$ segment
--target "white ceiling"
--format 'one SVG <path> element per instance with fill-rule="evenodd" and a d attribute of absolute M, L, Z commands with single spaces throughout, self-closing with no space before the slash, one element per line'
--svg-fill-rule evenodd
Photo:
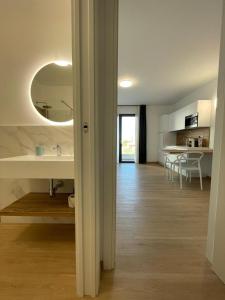
<path fill-rule="evenodd" d="M 222 7 L 222 0 L 119 0 L 119 79 L 132 79 L 135 85 L 127 90 L 119 87 L 118 104 L 164 104 L 173 103 L 200 86 L 217 77 L 218 67 L 220 34 Z"/>

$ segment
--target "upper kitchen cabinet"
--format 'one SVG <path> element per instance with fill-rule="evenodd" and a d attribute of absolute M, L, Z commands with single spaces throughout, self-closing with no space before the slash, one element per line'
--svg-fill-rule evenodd
<path fill-rule="evenodd" d="M 184 109 L 180 109 L 180 110 L 174 112 L 169 115 L 169 125 L 167 131 L 176 131 L 181 130 L 185 128 L 185 113 Z"/>
<path fill-rule="evenodd" d="M 167 132 L 180 130 L 184 129 L 185 121 L 185 114 L 182 108 L 179 110 L 174 112 L 170 114 L 166 114 L 161 116 L 160 119 L 160 133 L 165 133 Z"/>
<path fill-rule="evenodd" d="M 198 121 L 198 127 L 210 127 L 211 125 L 211 117 L 212 101 L 210 100 L 200 100 L 198 101 L 197 102 Z"/>
<path fill-rule="evenodd" d="M 175 130 L 183 130 L 185 127 L 185 118 L 186 112 L 185 108 L 182 108 L 175 112 Z"/>
<path fill-rule="evenodd" d="M 198 122 L 197 127 L 210 127 L 211 123 L 211 100 L 199 100 L 197 101 L 192 103 L 174 112 L 169 115 L 169 130 L 167 131 L 175 131 L 184 130 L 185 128 L 185 117 L 193 115 L 198 114 Z"/>

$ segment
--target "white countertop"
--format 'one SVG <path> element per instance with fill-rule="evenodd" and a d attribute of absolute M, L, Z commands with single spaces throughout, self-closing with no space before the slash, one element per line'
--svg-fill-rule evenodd
<path fill-rule="evenodd" d="M 64 155 L 60 156 L 52 155 L 37 156 L 33 155 L 25 155 L 23 156 L 17 156 L 5 158 L 0 159 L 0 178 L 33 178 L 46 179 L 50 178 L 61 179 L 74 179 L 74 156 L 70 155 Z"/>
<path fill-rule="evenodd" d="M 213 153 L 213 149 L 208 147 L 193 147 L 181 146 L 177 146 L 173 145 L 175 146 L 167 146 L 164 148 L 163 149 L 164 152 L 173 153 L 189 152 L 194 151 L 206 153 Z"/>

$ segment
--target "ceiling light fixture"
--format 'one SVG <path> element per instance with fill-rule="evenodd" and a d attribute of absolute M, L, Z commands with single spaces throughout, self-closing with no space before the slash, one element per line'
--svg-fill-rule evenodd
<path fill-rule="evenodd" d="M 66 61 L 62 60 L 57 60 L 59 61 L 55 61 L 54 63 L 59 66 L 65 67 L 69 65 L 70 65 L 70 63 Z"/>
<path fill-rule="evenodd" d="M 133 84 L 134 83 L 130 80 L 123 80 L 119 83 L 120 87 L 127 88 L 131 87 Z"/>

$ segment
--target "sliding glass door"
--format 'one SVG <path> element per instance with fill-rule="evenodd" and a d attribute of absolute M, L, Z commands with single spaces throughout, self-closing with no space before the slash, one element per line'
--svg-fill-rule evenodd
<path fill-rule="evenodd" d="M 136 141 L 136 127 L 135 129 L 136 124 L 135 119 L 135 115 L 133 114 L 120 114 L 119 117 L 119 162 L 122 163 L 133 163 L 135 162 L 136 150 L 135 139 Z"/>

